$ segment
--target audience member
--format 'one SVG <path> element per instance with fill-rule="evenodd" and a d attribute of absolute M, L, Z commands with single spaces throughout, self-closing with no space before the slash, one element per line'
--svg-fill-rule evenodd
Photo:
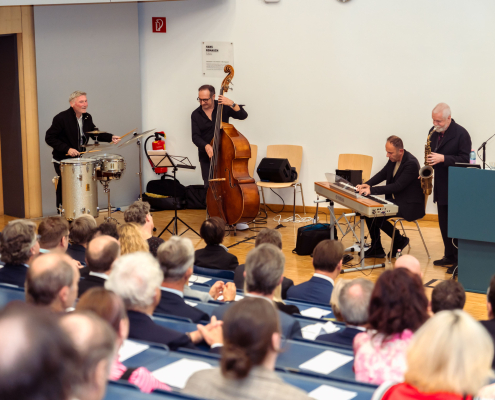
<path fill-rule="evenodd" d="M 319 336 L 316 340 L 329 342 L 343 345 L 352 346 L 354 338 L 356 335 L 366 330 L 366 326 L 368 322 L 368 313 L 371 296 L 374 286 L 372 282 L 363 278 L 357 278 L 346 284 L 342 289 L 339 296 L 339 308 L 347 327 L 336 332 Z"/>
<path fill-rule="evenodd" d="M 423 274 L 421 270 L 421 266 L 419 262 L 414 256 L 406 254 L 396 259 L 394 266 L 394 269 L 399 268 L 404 268 L 409 270 L 413 273 L 423 278 Z"/>
<path fill-rule="evenodd" d="M 210 288 L 209 292 L 205 292 L 197 290 L 192 289 L 186 284 L 183 289 L 184 296 L 189 297 L 193 297 L 203 302 L 207 302 L 211 300 L 218 300 L 218 298 L 223 292 L 224 287 L 225 283 L 221 281 L 216 281 Z"/>
<path fill-rule="evenodd" d="M 105 395 L 107 382 L 111 366 L 116 353 L 116 336 L 108 323 L 91 312 L 75 312 L 64 315 L 60 320 L 59 324 L 72 340 L 81 360 L 79 371 L 79 381 L 74 387 L 74 397 L 80 400 L 102 400 Z"/>
<path fill-rule="evenodd" d="M 66 253 L 68 247 L 69 231 L 69 225 L 65 218 L 59 217 L 47 217 L 40 222 L 38 229 L 40 249 L 40 253 L 50 253 L 48 252 Z"/>
<path fill-rule="evenodd" d="M 342 260 L 344 252 L 344 246 L 340 241 L 327 239 L 320 242 L 315 248 L 313 252 L 313 265 L 315 272 L 312 278 L 308 281 L 292 287 L 287 292 L 288 298 L 292 298 L 329 305 L 333 288 L 335 285 L 335 280 L 340 273 L 342 266 Z"/>
<path fill-rule="evenodd" d="M 488 335 L 476 321 L 466 313 L 460 310 L 439 312 L 423 325 L 415 334 L 407 354 L 407 370 L 405 374 L 403 383 L 385 383 L 376 390 L 373 400 L 389 400 L 394 399 L 413 400 L 417 399 L 460 400 L 473 399 L 492 376 L 491 363 L 494 352 L 493 345 Z"/>
<path fill-rule="evenodd" d="M 280 249 L 271 244 L 262 244 L 250 251 L 246 257 L 245 278 L 245 297 L 260 297 L 273 304 L 273 295 L 277 286 L 281 283 L 284 269 L 285 258 Z M 289 315 L 281 311 L 278 311 L 282 333 L 285 338 L 289 339 L 296 336 L 301 336 L 301 330 L 299 322 Z M 222 321 L 225 313 L 233 304 L 226 304 L 216 308 L 212 314 Z"/>
<path fill-rule="evenodd" d="M 436 313 L 440 311 L 447 310 L 463 309 L 466 301 L 466 295 L 463 286 L 458 282 L 454 280 L 447 280 L 442 282 L 441 282 L 433 289 L 431 297 L 431 308 L 433 313 Z"/>
<path fill-rule="evenodd" d="M 120 255 L 120 244 L 115 238 L 106 235 L 102 235 L 95 238 L 89 242 L 86 254 L 86 260 L 88 272 L 79 282 L 79 290 L 78 297 L 82 296 L 85 291 L 93 287 L 103 287 L 110 273 L 112 264 Z"/>
<path fill-rule="evenodd" d="M 110 324 L 116 334 L 116 348 L 119 349 L 127 338 L 129 331 L 129 322 L 123 301 L 118 295 L 101 287 L 95 287 L 88 290 L 80 299 L 76 307 L 76 311 L 91 311 Z M 130 383 L 139 387 L 142 392 L 149 393 L 156 389 L 171 390 L 168 386 L 158 381 L 147 369 L 142 367 L 136 368 L 128 368 L 119 361 L 118 353 L 114 358 L 110 373 L 109 379 L 116 382 L 120 379 L 126 380 Z"/>
<path fill-rule="evenodd" d="M 0 270 L 0 283 L 5 283 L 21 287 L 23 288 L 28 268 L 36 256 L 38 256 L 40 248 L 37 238 L 36 231 L 36 224 L 30 221 L 20 219 L 9 222 L 0 235 L 0 249 L 1 259 L 5 264 Z"/>
<path fill-rule="evenodd" d="M 118 228 L 120 246 L 121 246 L 121 255 L 130 254 L 136 252 L 148 252 L 149 250 L 148 242 L 142 237 L 141 232 L 139 228 L 136 224 L 132 223 L 125 223 Z"/>
<path fill-rule="evenodd" d="M 225 223 L 220 217 L 212 217 L 203 222 L 200 229 L 201 238 L 205 241 L 207 247 L 195 251 L 195 265 L 202 267 L 223 270 L 235 270 L 239 264 L 236 256 L 228 252 L 228 249 L 222 244 L 225 233 Z"/>
<path fill-rule="evenodd" d="M 27 273 L 25 285 L 25 291 L 26 301 L 35 305 L 41 306 L 45 306 L 55 313 L 63 313 L 68 309 L 73 307 L 76 299 L 78 291 L 79 271 L 77 267 L 71 265 L 71 259 L 68 255 L 55 253 L 49 253 L 41 255 L 35 259 Z"/>
<path fill-rule="evenodd" d="M 105 288 L 114 292 L 123 299 L 127 309 L 130 324 L 129 333 L 129 338 L 133 339 L 165 344 L 172 350 L 182 347 L 197 349 L 193 343 L 200 343 L 203 339 L 215 349 L 221 342 L 221 324 L 213 318 L 211 323 L 205 327 L 198 324 L 199 330 L 185 334 L 161 326 L 155 323 L 151 317 L 160 300 L 161 294 L 160 286 L 163 281 L 163 275 L 158 262 L 149 252 L 139 252 L 122 256 L 114 262 L 109 278 L 105 284 Z"/>
<path fill-rule="evenodd" d="M 282 237 L 279 231 L 274 229 L 270 229 L 264 228 L 257 235 L 255 241 L 255 248 L 259 245 L 264 243 L 268 243 L 272 244 L 276 246 L 282 250 Z M 237 288 L 244 288 L 244 278 L 245 264 L 240 264 L 235 270 L 234 282 Z M 293 280 L 284 277 L 282 282 L 281 289 L 281 298 L 286 300 L 287 296 L 287 291 L 290 287 L 294 285 Z"/>
<path fill-rule="evenodd" d="M 340 322 L 344 322 L 344 319 L 340 311 L 339 299 L 340 293 L 342 289 L 347 283 L 351 282 L 351 279 L 346 279 L 342 278 L 338 280 L 337 281 L 332 291 L 332 294 L 330 298 L 330 305 L 331 307 L 336 320 Z"/>
<path fill-rule="evenodd" d="M 495 274 L 491 279 L 490 284 L 487 291 L 487 306 L 488 320 L 480 321 L 480 322 L 485 328 L 489 333 L 495 345 Z M 495 371 L 495 357 L 493 360 L 492 367 Z"/>
<path fill-rule="evenodd" d="M 88 214 L 84 214 L 73 221 L 71 226 L 69 236 L 70 244 L 66 253 L 75 260 L 79 261 L 81 264 L 85 265 L 85 254 L 87 246 L 93 235 L 97 225 L 94 217 Z"/>
<path fill-rule="evenodd" d="M 148 243 L 150 252 L 156 257 L 158 248 L 164 241 L 163 239 L 153 236 L 153 230 L 154 226 L 152 214 L 150 212 L 150 206 L 148 202 L 136 201 L 124 212 L 124 219 L 126 223 L 134 223 L 139 226 L 143 237 Z"/>
<path fill-rule="evenodd" d="M 118 228 L 116 223 L 111 221 L 101 223 L 94 232 L 93 237 L 94 238 L 101 235 L 105 235 L 110 236 L 116 239 L 117 240 L 119 240 Z"/>
<path fill-rule="evenodd" d="M 392 270 L 384 271 L 376 282 L 370 301 L 368 322 L 370 331 L 357 334 L 354 339 L 354 351 L 355 355 L 354 366 L 357 381 L 379 384 L 389 380 L 398 382 L 402 381 L 407 368 L 406 359 L 406 351 L 415 331 L 427 320 L 428 301 L 420 278 L 405 268 L 399 268 Z"/>
<path fill-rule="evenodd" d="M 303 391 L 284 382 L 274 371 L 277 357 L 280 350 L 281 337 L 279 324 L 275 307 L 264 299 L 254 298 L 246 298 L 234 304 L 227 310 L 223 326 L 224 336 L 224 348 L 222 352 L 221 367 L 197 372 L 190 377 L 184 389 L 184 393 L 215 400 L 228 400 L 233 399 L 242 400 L 259 399 L 282 400 L 293 399 L 310 400 L 309 396 Z M 267 244 L 262 246 L 275 246 Z"/>
<path fill-rule="evenodd" d="M 172 236 L 169 240 L 161 245 L 158 250 L 158 259 L 164 278 L 161 287 L 161 300 L 155 310 L 158 313 L 173 315 L 188 318 L 195 322 L 211 320 L 209 315 L 200 310 L 189 305 L 184 300 L 183 290 L 193 272 L 194 258 L 194 248 L 190 239 L 184 238 L 177 236 Z M 223 291 L 223 296 L 226 301 L 230 301 L 235 299 L 236 291 L 235 285 L 231 282 L 228 282 Z"/>
<path fill-rule="evenodd" d="M 76 382 L 79 359 L 70 339 L 59 327 L 56 319 L 52 314 L 21 302 L 11 302 L 0 313 L 0 399 L 13 400 L 71 400 L 73 396 L 72 386 Z"/>

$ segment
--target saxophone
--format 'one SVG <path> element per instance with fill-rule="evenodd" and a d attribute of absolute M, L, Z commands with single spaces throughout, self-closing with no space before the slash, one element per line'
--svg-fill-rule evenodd
<path fill-rule="evenodd" d="M 428 196 L 431 195 L 433 186 L 432 182 L 433 180 L 433 175 L 434 171 L 432 166 L 428 165 L 428 157 L 431 153 L 431 143 L 430 139 L 432 134 L 435 130 L 435 126 L 430 130 L 425 147 L 425 165 L 420 169 L 419 174 L 421 181 L 421 186 L 423 190 L 425 197 L 425 206 L 428 199 Z"/>

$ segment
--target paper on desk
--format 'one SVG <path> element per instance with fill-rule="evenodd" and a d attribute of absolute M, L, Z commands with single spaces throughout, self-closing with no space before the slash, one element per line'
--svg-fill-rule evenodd
<path fill-rule="evenodd" d="M 240 295 L 236 295 L 234 301 L 238 301 L 244 298 L 244 296 Z M 220 295 L 217 299 L 217 300 L 222 301 L 223 301 L 223 295 Z"/>
<path fill-rule="evenodd" d="M 125 340 L 119 351 L 118 356 L 119 354 L 119 361 L 122 362 L 148 349 L 150 347 L 147 345 L 143 344 L 131 341 L 132 340 Z"/>
<path fill-rule="evenodd" d="M 189 280 L 190 283 L 205 283 L 210 281 L 211 279 L 212 278 L 203 277 L 196 275 L 192 274 Z"/>
<path fill-rule="evenodd" d="M 212 368 L 212 366 L 206 362 L 186 359 L 182 359 L 151 372 L 153 376 L 160 381 L 174 387 L 182 389 L 184 388 L 188 380 L 195 372 Z"/>
<path fill-rule="evenodd" d="M 349 400 L 357 396 L 357 393 L 341 389 L 326 385 L 322 385 L 317 388 L 309 393 L 308 392 L 308 396 L 316 400 L 326 400 L 330 399 L 335 400 Z"/>
<path fill-rule="evenodd" d="M 330 321 L 323 323 L 318 323 L 305 326 L 301 329 L 303 338 L 310 340 L 315 340 L 319 335 L 331 333 L 335 332 L 340 330 L 340 328 L 332 322 Z"/>
<path fill-rule="evenodd" d="M 308 317 L 317 318 L 321 318 L 331 313 L 331 311 L 322 309 L 317 307 L 312 307 L 307 309 L 300 312 L 301 315 Z"/>
<path fill-rule="evenodd" d="M 299 368 L 304 369 L 326 375 L 353 360 L 353 357 L 328 350 L 323 352 L 309 360 L 299 366 Z"/>
<path fill-rule="evenodd" d="M 192 307 L 196 307 L 197 305 L 197 303 L 186 300 L 185 299 L 185 303 L 190 306 Z"/>

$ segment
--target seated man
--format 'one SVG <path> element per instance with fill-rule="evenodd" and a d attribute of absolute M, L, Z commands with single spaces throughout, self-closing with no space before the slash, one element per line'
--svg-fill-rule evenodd
<path fill-rule="evenodd" d="M 153 236 L 153 231 L 154 225 L 152 215 L 150 212 L 150 206 L 148 202 L 136 201 L 124 212 L 124 219 L 126 223 L 134 223 L 140 226 L 143 237 L 148 243 L 150 252 L 156 257 L 158 248 L 164 241 L 163 239 Z"/>
<path fill-rule="evenodd" d="M 204 221 L 200 229 L 201 238 L 205 241 L 207 247 L 195 251 L 195 265 L 200 267 L 224 270 L 235 270 L 239 264 L 236 256 L 229 253 L 227 248 L 222 244 L 225 233 L 225 223 L 220 217 L 213 217 Z"/>
<path fill-rule="evenodd" d="M 479 322 L 486 328 L 493 340 L 495 346 L 495 274 L 491 279 L 487 292 L 487 303 L 488 320 Z M 495 369 L 495 356 L 492 365 L 492 369 Z"/>
<path fill-rule="evenodd" d="M 263 244 L 256 247 L 247 254 L 245 268 L 245 285 L 246 289 L 245 294 L 246 297 L 261 297 L 272 303 L 275 290 L 282 280 L 283 276 L 285 261 L 285 257 L 279 248 L 271 244 Z M 277 309 L 280 320 L 280 326 L 282 335 L 288 339 L 301 336 L 301 328 L 299 322 L 291 316 Z M 232 303 L 216 307 L 212 315 L 221 320 L 223 316 Z"/>
<path fill-rule="evenodd" d="M 394 265 L 394 269 L 399 268 L 405 268 L 417 275 L 421 278 L 423 278 L 423 274 L 421 270 L 421 266 L 419 262 L 415 257 L 411 255 L 407 254 L 403 255 L 397 259 Z"/>
<path fill-rule="evenodd" d="M 317 244 L 313 252 L 313 265 L 315 272 L 312 278 L 308 281 L 292 287 L 287 291 L 288 298 L 296 299 L 329 305 L 333 288 L 335 284 L 335 280 L 340 273 L 342 266 L 342 260 L 344 252 L 344 247 L 340 241 L 326 239 Z"/>
<path fill-rule="evenodd" d="M 66 252 L 69 256 L 78 261 L 85 266 L 85 255 L 87 246 L 92 237 L 97 226 L 96 222 L 93 216 L 85 214 L 73 220 L 70 230 L 69 238 L 71 242 Z"/>
<path fill-rule="evenodd" d="M 386 199 L 398 205 L 398 214 L 394 216 L 409 221 L 420 219 L 425 215 L 425 197 L 421 185 L 421 181 L 418 177 L 420 168 L 418 160 L 410 153 L 405 150 L 401 139 L 396 136 L 389 136 L 386 143 L 386 156 L 390 159 L 384 168 L 364 184 L 356 186 L 361 195 L 385 195 Z M 393 234 L 393 226 L 388 220 L 391 216 L 366 218 L 366 222 L 371 239 L 371 246 L 365 253 L 365 258 L 382 258 L 386 256 L 381 242 L 380 229 L 384 231 L 391 238 Z M 395 257 L 398 249 L 403 249 L 409 244 L 409 238 L 401 235 L 397 229 L 395 236 L 391 256 Z M 381 186 L 376 186 L 385 180 L 387 185 Z"/>
<path fill-rule="evenodd" d="M 122 298 L 127 308 L 129 321 L 129 339 L 142 340 L 166 345 L 172 350 L 182 347 L 197 349 L 194 343 L 200 343 L 204 340 L 214 348 L 218 349 L 222 342 L 222 334 L 221 325 L 212 317 L 212 323 L 206 326 L 198 325 L 198 330 L 185 334 L 156 324 L 151 317 L 156 307 L 160 303 L 161 292 L 160 287 L 164 279 L 158 261 L 149 253 L 137 252 L 122 256 L 114 262 L 111 273 L 105 284 L 105 288 L 114 292 Z"/>
<path fill-rule="evenodd" d="M 105 235 L 110 236 L 116 239 L 117 240 L 119 240 L 118 228 L 116 223 L 111 221 L 107 221 L 109 222 L 104 222 L 99 225 L 94 232 L 93 237 L 94 238 L 98 236 Z"/>
<path fill-rule="evenodd" d="M 170 239 L 159 247 L 157 256 L 164 278 L 161 287 L 161 300 L 155 310 L 156 313 L 166 314 L 189 318 L 194 322 L 205 321 L 210 321 L 209 315 L 187 304 L 183 299 L 184 295 L 183 291 L 189 280 L 193 272 L 194 258 L 194 248 L 190 239 L 184 238 L 177 236 L 172 236 Z M 228 282 L 223 291 L 223 296 L 226 301 L 235 300 L 236 288 L 232 282 Z"/>
<path fill-rule="evenodd" d="M 84 292 L 93 287 L 98 286 L 103 287 L 111 271 L 112 264 L 120 255 L 120 246 L 119 241 L 110 236 L 102 235 L 104 236 L 99 236 L 89 242 L 86 254 L 86 266 L 88 273 L 82 277 L 79 283 L 79 290 L 78 297 L 81 297 Z"/>
<path fill-rule="evenodd" d="M 433 288 L 431 299 L 431 311 L 434 313 L 445 310 L 453 310 L 458 309 L 462 310 L 466 301 L 466 295 L 463 286 L 458 282 L 454 280 L 447 280 L 441 282 Z"/>
<path fill-rule="evenodd" d="M 270 243 L 276 246 L 280 249 L 282 249 L 282 237 L 279 231 L 274 229 L 270 229 L 264 228 L 257 235 L 255 241 L 255 247 L 261 244 L 266 243 Z M 244 288 L 244 277 L 245 265 L 241 263 L 235 270 L 234 282 L 237 288 Z M 287 291 L 290 287 L 294 285 L 293 280 L 284 277 L 282 283 L 281 291 L 282 299 L 287 299 Z"/>
<path fill-rule="evenodd" d="M 316 340 L 344 345 L 352 347 L 354 338 L 358 333 L 366 331 L 366 325 L 368 321 L 368 310 L 372 291 L 374 286 L 372 282 L 363 278 L 357 278 L 346 284 L 342 289 L 339 296 L 339 306 L 340 312 L 346 325 L 345 328 L 335 332 L 318 336 Z"/>
<path fill-rule="evenodd" d="M 61 327 L 71 339 L 80 358 L 79 378 L 79 382 L 73 387 L 74 397 L 80 400 L 102 400 L 105 396 L 106 388 L 110 370 L 117 352 L 116 345 L 116 335 L 114 331 L 107 322 L 92 313 L 75 312 L 66 315 L 61 318 L 59 323 Z"/>
<path fill-rule="evenodd" d="M 38 227 L 40 249 L 40 253 L 50 253 L 48 252 L 66 253 L 68 247 L 69 231 L 69 225 L 66 219 L 61 217 L 47 217 L 41 221 Z"/>
<path fill-rule="evenodd" d="M 80 366 L 79 358 L 71 340 L 58 325 L 56 317 L 52 314 L 21 302 L 11 302 L 0 313 L 0 378 L 0 398 L 14 400 L 68 400 L 73 398 L 72 388 L 77 379 Z"/>
<path fill-rule="evenodd" d="M 28 271 L 26 279 L 25 288 L 26 301 L 35 305 L 45 306 L 55 313 L 63 313 L 68 309 L 74 306 L 78 290 L 79 272 L 78 268 L 70 264 L 71 260 L 69 256 L 55 253 L 49 253 L 37 257 Z"/>
<path fill-rule="evenodd" d="M 37 239 L 36 230 L 36 224 L 30 221 L 20 219 L 9 222 L 0 235 L 0 249 L 1 259 L 5 264 L 0 270 L 0 283 L 5 283 L 21 287 L 23 287 L 26 278 L 27 270 L 34 259 L 39 253 L 40 247 Z"/>

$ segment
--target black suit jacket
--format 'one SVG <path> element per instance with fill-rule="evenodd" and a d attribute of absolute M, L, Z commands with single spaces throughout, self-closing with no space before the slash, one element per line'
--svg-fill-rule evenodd
<path fill-rule="evenodd" d="M 70 244 L 66 252 L 66 254 L 67 254 L 75 260 L 79 261 L 81 264 L 85 266 L 86 264 L 85 256 L 86 250 L 84 246 L 76 244 Z"/>
<path fill-rule="evenodd" d="M 470 136 L 466 129 L 459 125 L 452 119 L 449 128 L 447 129 L 441 142 L 438 145 L 438 140 L 439 134 L 435 131 L 430 138 L 432 152 L 445 155 L 445 162 L 433 165 L 434 173 L 433 201 L 440 205 L 448 205 L 448 168 L 455 165 L 456 162 L 465 163 L 469 163 L 469 157 L 472 145 Z"/>
<path fill-rule="evenodd" d="M 210 319 L 209 315 L 200 310 L 186 304 L 183 298 L 176 294 L 163 290 L 161 292 L 161 298 L 160 302 L 156 308 L 154 312 L 188 318 L 197 323 L 202 320 L 205 321 L 209 321 Z"/>
<path fill-rule="evenodd" d="M 487 330 L 492 338 L 493 339 L 495 345 L 495 319 L 490 319 L 492 320 L 480 321 L 480 322 Z M 494 359 L 492 362 L 492 369 L 495 369 L 495 356 Z"/>
<path fill-rule="evenodd" d="M 345 327 L 345 328 L 333 333 L 320 335 L 315 339 L 318 341 L 322 341 L 349 346 L 352 347 L 354 338 L 357 334 L 364 331 L 358 329 L 349 327 Z"/>
<path fill-rule="evenodd" d="M 371 186 L 370 194 L 375 195 L 380 195 L 385 194 L 386 199 L 398 205 L 399 209 L 398 216 L 410 221 L 416 220 L 425 216 L 425 200 L 420 179 L 418 179 L 420 166 L 418 160 L 410 153 L 404 150 L 404 154 L 400 165 L 394 178 L 393 173 L 396 163 L 388 161 L 384 168 L 369 180 L 366 183 Z M 384 181 L 386 181 L 386 186 L 374 186 Z"/>
<path fill-rule="evenodd" d="M 93 287 L 104 287 L 105 279 L 95 276 L 89 275 L 89 274 L 84 277 L 83 277 L 79 280 L 78 289 L 78 297 L 80 297 L 88 290 Z"/>
<path fill-rule="evenodd" d="M 238 260 L 236 256 L 232 254 L 225 250 L 222 246 L 216 245 L 208 245 L 202 249 L 196 250 L 195 255 L 195 265 L 202 267 L 214 269 L 225 270 L 230 270 L 234 271 L 238 266 Z"/>
<path fill-rule="evenodd" d="M 0 283 L 4 283 L 14 285 L 20 287 L 24 287 L 27 271 L 27 267 L 21 264 L 21 265 L 12 264 L 6 263 L 0 270 Z"/>
<path fill-rule="evenodd" d="M 244 287 L 244 283 L 245 279 L 244 278 L 245 264 L 241 264 L 235 269 L 234 282 L 236 286 L 237 289 L 241 289 L 241 291 Z M 281 292 L 282 290 L 282 299 L 286 299 L 287 297 L 287 292 L 290 287 L 294 285 L 294 284 L 293 280 L 283 277 Z"/>
<path fill-rule="evenodd" d="M 53 158 L 58 161 L 71 157 L 66 155 L 69 149 L 73 148 L 81 151 L 82 149 L 78 141 L 79 135 L 79 125 L 77 121 L 76 115 L 71 106 L 70 108 L 56 115 L 53 119 L 51 127 L 46 131 L 45 141 L 49 146 L 53 148 Z M 86 144 L 90 138 L 95 139 L 96 135 L 92 135 L 85 133 L 96 129 L 96 128 L 89 113 L 82 114 L 83 124 L 83 132 L 80 134 L 84 136 L 84 143 Z M 98 135 L 98 141 L 107 142 L 112 142 L 112 134 L 108 133 L 103 133 Z"/>

